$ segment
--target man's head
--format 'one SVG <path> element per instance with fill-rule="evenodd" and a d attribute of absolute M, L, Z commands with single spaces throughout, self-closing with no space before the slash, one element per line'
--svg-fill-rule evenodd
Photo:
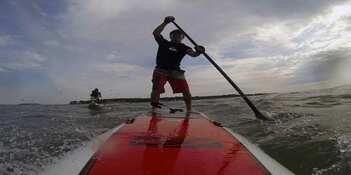
<path fill-rule="evenodd" d="M 177 29 L 175 30 L 174 30 L 170 32 L 170 38 L 172 42 L 181 43 L 184 38 L 184 36 L 183 32 Z"/>

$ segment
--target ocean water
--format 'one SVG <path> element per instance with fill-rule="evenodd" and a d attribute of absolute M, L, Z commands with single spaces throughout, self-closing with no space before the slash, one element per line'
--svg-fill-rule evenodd
<path fill-rule="evenodd" d="M 261 111 L 275 120 L 266 123 L 255 119 L 252 112 L 240 98 L 226 98 L 199 100 L 193 102 L 194 109 L 205 113 L 210 118 L 219 122 L 246 137 L 283 165 L 295 173 L 301 175 L 351 175 L 351 86 L 342 86 L 334 88 L 291 93 L 273 94 L 250 97 Z M 88 158 L 108 136 L 100 136 L 128 119 L 150 110 L 149 103 L 117 103 L 105 105 L 101 111 L 88 110 L 87 105 L 0 105 L 0 175 L 34 175 L 41 174 L 61 175 L 75 174 L 84 164 L 79 158 Z M 180 101 L 164 102 L 172 107 L 183 107 L 183 103 Z"/>

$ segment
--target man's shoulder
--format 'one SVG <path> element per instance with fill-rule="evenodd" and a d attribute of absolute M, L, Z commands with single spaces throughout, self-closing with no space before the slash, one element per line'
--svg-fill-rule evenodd
<path fill-rule="evenodd" d="M 157 43 L 162 44 L 168 43 L 170 42 L 166 39 L 160 34 L 161 35 L 154 35 L 154 37 L 157 42 Z"/>

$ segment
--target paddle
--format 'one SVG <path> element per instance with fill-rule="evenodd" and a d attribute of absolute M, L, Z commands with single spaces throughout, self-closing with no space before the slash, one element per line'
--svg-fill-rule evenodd
<path fill-rule="evenodd" d="M 212 65 L 221 73 L 224 77 L 233 87 L 240 95 L 248 105 L 253 111 L 255 114 L 256 118 L 263 120 L 269 120 L 269 118 L 268 118 L 261 113 L 256 107 L 241 90 L 231 79 L 213 59 L 208 55 L 204 52 L 203 54 Z M 197 46 L 197 43 L 181 28 L 176 22 L 172 21 L 172 22 L 179 30 L 183 32 L 186 37 L 190 40 L 193 45 Z"/>

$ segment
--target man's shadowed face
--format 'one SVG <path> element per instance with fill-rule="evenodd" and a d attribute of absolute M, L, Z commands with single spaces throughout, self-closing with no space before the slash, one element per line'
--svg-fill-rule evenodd
<path fill-rule="evenodd" d="M 184 38 L 184 34 L 178 33 L 174 33 L 170 34 L 170 36 L 171 42 L 180 43 L 181 43 Z"/>

